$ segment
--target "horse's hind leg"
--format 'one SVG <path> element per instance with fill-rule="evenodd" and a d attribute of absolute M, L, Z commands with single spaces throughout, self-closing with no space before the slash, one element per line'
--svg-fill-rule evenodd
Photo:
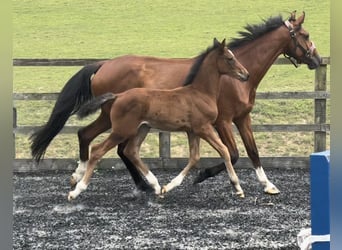
<path fill-rule="evenodd" d="M 188 133 L 188 139 L 190 155 L 188 164 L 186 166 L 171 182 L 164 186 L 163 185 L 162 192 L 163 194 L 167 192 L 180 185 L 185 177 L 192 168 L 192 167 L 196 165 L 200 158 L 200 152 L 199 154 L 200 148 L 199 149 L 200 141 L 200 137 L 199 137 L 192 133 Z"/>
<path fill-rule="evenodd" d="M 213 127 L 214 126 L 208 125 L 209 126 L 204 126 L 199 133 L 200 136 L 205 140 L 214 148 L 215 148 L 222 158 L 224 158 L 226 167 L 229 177 L 230 181 L 235 189 L 237 195 L 241 197 L 244 197 L 244 193 L 239 183 L 239 180 L 237 175 L 236 174 L 232 164 L 229 152 L 227 148 L 222 142 L 219 137 L 216 133 Z"/>
<path fill-rule="evenodd" d="M 268 178 L 265 173 L 261 164 L 258 151 L 253 134 L 251 124 L 251 119 L 249 115 L 242 120 L 239 120 L 236 124 L 239 131 L 242 139 L 244 143 L 247 153 L 252 162 L 256 172 L 257 177 L 259 181 L 264 187 L 264 192 L 268 194 L 277 194 L 281 192 L 278 189 L 273 183 L 268 180 Z"/>
<path fill-rule="evenodd" d="M 78 166 L 75 170 L 70 179 L 70 184 L 73 188 L 82 178 L 87 167 L 87 162 L 89 158 L 89 146 L 92 140 L 97 136 L 102 133 L 106 131 L 111 128 L 111 123 L 108 114 L 102 111 L 101 111 L 100 115 L 97 119 L 87 126 L 83 128 L 78 131 L 79 147 L 80 160 Z"/>
<path fill-rule="evenodd" d="M 155 194 L 159 195 L 161 191 L 161 188 L 157 178 L 155 176 L 150 170 L 142 161 L 139 154 L 140 147 L 148 132 L 150 128 L 146 126 L 140 126 L 137 135 L 133 137 L 128 141 L 126 146 L 124 150 L 124 153 L 129 160 L 136 166 L 141 174 L 145 177 L 147 181 L 152 187 L 155 193 Z"/>
<path fill-rule="evenodd" d="M 68 199 L 69 201 L 74 199 L 82 192 L 86 190 L 88 185 L 89 185 L 90 179 L 96 166 L 96 164 L 108 151 L 114 147 L 120 142 L 123 140 L 119 137 L 112 133 L 107 137 L 107 139 L 102 142 L 91 147 L 90 157 L 87 163 L 86 171 L 85 172 L 82 178 L 77 184 L 74 190 L 69 192 Z"/>
<path fill-rule="evenodd" d="M 135 184 L 138 189 L 139 190 L 147 192 L 151 192 L 155 190 L 142 178 L 141 174 L 137 168 L 132 162 L 125 154 L 125 148 L 126 148 L 129 141 L 127 141 L 123 143 L 119 143 L 117 152 L 123 162 L 130 173 L 133 180 Z M 141 125 L 145 127 L 146 128 L 139 129 L 137 139 L 139 139 L 130 145 L 130 146 L 135 147 L 139 153 L 140 149 L 142 143 L 146 137 L 150 129 L 145 125 Z"/>

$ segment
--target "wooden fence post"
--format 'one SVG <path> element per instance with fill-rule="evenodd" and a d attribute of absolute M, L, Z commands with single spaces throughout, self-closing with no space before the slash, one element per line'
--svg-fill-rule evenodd
<path fill-rule="evenodd" d="M 326 99 L 320 99 L 316 98 L 315 101 L 314 110 L 315 108 L 315 124 L 322 125 L 321 127 L 320 125 L 321 130 L 319 131 L 315 131 L 314 134 L 314 152 L 320 152 L 326 150 L 326 132 L 324 128 L 324 126 L 326 122 Z M 327 73 L 327 64 L 323 64 L 315 70 L 315 91 L 326 91 L 327 89 L 326 83 Z"/>
<path fill-rule="evenodd" d="M 170 132 L 166 132 L 163 131 L 159 132 L 159 156 L 161 159 L 162 164 L 166 163 L 171 157 L 170 148 Z"/>
<path fill-rule="evenodd" d="M 16 129 L 17 127 L 17 108 L 13 106 L 13 114 L 12 112 L 13 118 L 13 129 Z M 14 154 L 14 158 L 16 158 L 16 140 L 15 135 L 16 137 L 15 131 L 13 131 L 13 140 L 14 152 L 13 150 Z"/>

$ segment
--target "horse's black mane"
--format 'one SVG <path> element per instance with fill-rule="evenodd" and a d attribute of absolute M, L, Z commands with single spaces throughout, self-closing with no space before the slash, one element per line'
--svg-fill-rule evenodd
<path fill-rule="evenodd" d="M 283 25 L 283 19 L 281 15 L 275 17 L 271 17 L 267 20 L 263 19 L 263 23 L 254 25 L 247 24 L 244 28 L 245 28 L 245 31 L 241 31 L 237 33 L 242 37 L 230 39 L 232 40 L 226 45 L 231 49 L 233 49 L 241 46 L 248 42 L 252 41 L 273 30 Z"/>
<path fill-rule="evenodd" d="M 245 31 L 237 32 L 242 37 L 236 38 L 232 38 L 230 42 L 227 45 L 228 48 L 233 49 L 242 46 L 248 42 L 252 41 L 277 28 L 283 25 L 283 19 L 281 15 L 273 17 L 271 17 L 265 20 L 264 18 L 262 24 L 253 24 L 255 25 L 248 24 L 244 27 Z M 196 61 L 191 68 L 190 71 L 183 84 L 183 86 L 190 85 L 194 79 L 199 69 L 205 58 L 212 50 L 216 48 L 215 44 L 198 56 Z"/>
<path fill-rule="evenodd" d="M 183 86 L 190 85 L 193 81 L 199 70 L 204 60 L 209 53 L 213 50 L 218 47 L 218 44 L 214 43 L 214 45 L 210 47 L 208 47 L 206 51 L 202 52 L 198 57 L 195 62 L 192 66 L 183 84 Z"/>

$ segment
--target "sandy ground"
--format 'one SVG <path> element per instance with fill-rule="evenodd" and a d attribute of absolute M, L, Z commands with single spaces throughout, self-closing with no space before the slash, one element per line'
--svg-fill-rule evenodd
<path fill-rule="evenodd" d="M 296 237 L 301 229 L 310 227 L 310 190 L 309 171 L 301 169 L 270 169 L 265 171 L 269 177 L 282 192 L 275 196 L 264 195 L 260 184 L 256 180 L 254 169 L 238 169 L 237 172 L 246 195 L 245 199 L 238 198 L 233 195 L 231 186 L 228 181 L 227 173 L 223 173 L 200 184 L 192 185 L 197 171 L 192 172 L 182 185 L 169 193 L 163 199 L 150 194 L 142 194 L 135 191 L 133 183 L 126 170 L 100 170 L 96 172 L 87 190 L 71 203 L 66 200 L 69 189 L 69 172 L 49 172 L 33 174 L 13 174 L 13 249 L 20 249 L 298 249 Z M 165 184 L 177 174 L 178 170 L 153 170 L 161 184 Z"/>

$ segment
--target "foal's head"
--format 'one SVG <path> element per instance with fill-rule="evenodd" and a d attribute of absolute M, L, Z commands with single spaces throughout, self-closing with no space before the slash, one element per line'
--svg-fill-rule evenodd
<path fill-rule="evenodd" d="M 284 52 L 287 57 L 296 65 L 293 59 L 294 59 L 299 63 L 303 62 L 307 64 L 310 69 L 314 69 L 318 67 L 321 63 L 321 59 L 313 42 L 309 38 L 309 33 L 303 29 L 302 24 L 304 23 L 305 15 L 304 11 L 302 15 L 297 20 L 295 11 L 291 13 L 290 18 L 284 22 L 284 23 L 289 30 L 292 42 L 285 48 Z"/>
<path fill-rule="evenodd" d="M 222 74 L 226 74 L 230 76 L 234 77 L 242 81 L 247 81 L 249 77 L 249 74 L 247 70 L 236 58 L 232 52 L 232 51 L 227 48 L 225 39 L 220 43 L 215 37 L 214 42 L 214 47 L 217 48 L 219 54 L 218 55 L 217 63 L 219 72 Z"/>

